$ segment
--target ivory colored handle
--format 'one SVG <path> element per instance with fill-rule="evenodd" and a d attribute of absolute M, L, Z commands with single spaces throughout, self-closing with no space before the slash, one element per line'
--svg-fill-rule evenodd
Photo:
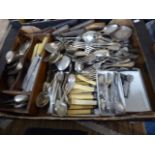
<path fill-rule="evenodd" d="M 94 99 L 94 96 L 91 94 L 71 94 L 70 93 L 69 98 L 74 99 Z"/>
<path fill-rule="evenodd" d="M 80 79 L 80 80 L 90 84 L 96 86 L 96 81 L 93 81 L 81 75 L 77 75 L 77 78 Z"/>
<path fill-rule="evenodd" d="M 92 111 L 91 109 L 87 109 L 83 110 L 68 110 L 68 114 L 67 112 L 68 116 L 77 115 L 90 115 Z"/>
<path fill-rule="evenodd" d="M 69 109 L 71 110 L 75 110 L 86 109 L 93 109 L 94 107 L 95 106 L 89 105 L 83 105 L 85 106 L 81 105 L 70 105 Z"/>
<path fill-rule="evenodd" d="M 118 64 L 112 66 L 116 67 L 114 66 L 119 67 L 132 67 L 136 64 L 133 62 L 128 62 L 130 63 Z"/>
<path fill-rule="evenodd" d="M 44 50 L 45 46 L 48 42 L 49 40 L 49 36 L 45 36 L 47 37 L 44 37 L 42 42 L 43 43 L 39 44 L 39 49 L 37 50 L 37 54 L 41 56 L 43 55 Z"/>
<path fill-rule="evenodd" d="M 95 90 L 95 88 L 94 87 L 84 86 L 79 84 L 75 84 L 73 88 L 74 89 L 84 90 L 88 92 L 94 92 Z"/>
<path fill-rule="evenodd" d="M 82 81 L 83 82 L 79 81 L 75 83 L 82 85 L 89 86 L 90 86 L 90 84 Z"/>
<path fill-rule="evenodd" d="M 85 100 L 75 99 L 71 99 L 71 104 L 76 105 L 97 105 L 97 101 L 95 100 Z"/>
<path fill-rule="evenodd" d="M 103 28 L 105 25 L 105 23 L 103 22 L 99 22 L 101 23 L 94 23 L 89 25 L 85 27 L 86 30 L 90 30 L 98 28 L 103 29 Z"/>
<path fill-rule="evenodd" d="M 87 93 L 88 91 L 76 89 L 72 89 L 70 93 L 71 94 L 83 93 Z"/>
<path fill-rule="evenodd" d="M 39 43 L 35 45 L 32 55 L 31 60 L 34 60 L 32 59 L 36 56 L 38 48 L 39 48 Z"/>

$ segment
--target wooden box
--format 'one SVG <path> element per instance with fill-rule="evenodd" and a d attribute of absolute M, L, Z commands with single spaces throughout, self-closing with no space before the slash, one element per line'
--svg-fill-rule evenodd
<path fill-rule="evenodd" d="M 0 114 L 1 117 L 13 118 L 24 119 L 32 119 L 37 120 L 41 119 L 46 120 L 92 120 L 105 121 L 124 120 L 128 120 L 151 119 L 155 118 L 155 69 L 154 71 L 155 65 L 155 57 L 153 49 L 153 44 L 146 29 L 144 22 L 141 20 L 114 20 L 116 23 L 133 27 L 134 32 L 132 36 L 132 47 L 139 49 L 139 57 L 137 63 L 136 61 L 136 66 L 141 70 L 144 81 L 149 98 L 151 106 L 152 112 L 134 113 L 126 114 L 121 116 L 105 117 L 92 117 L 63 117 L 53 117 L 48 115 L 43 112 L 38 111 L 35 105 L 35 101 L 37 96 L 41 90 L 43 85 L 43 81 L 45 80 L 46 64 L 43 62 L 41 62 L 33 90 L 30 96 L 30 100 L 29 100 L 27 108 L 23 110 L 19 110 L 11 109 L 0 108 L 1 113 Z M 32 53 L 32 50 L 37 42 L 40 42 L 40 38 L 42 38 L 45 34 L 49 32 L 50 27 L 56 26 L 67 20 L 53 20 L 49 21 L 38 22 L 31 24 L 28 23 L 21 25 L 17 22 L 12 22 L 12 27 L 6 39 L 3 47 L 0 53 L 0 90 L 3 91 L 7 88 L 5 84 L 5 79 L 6 80 L 4 75 L 6 63 L 5 59 L 5 55 L 7 51 L 11 50 L 15 50 L 24 39 L 27 38 L 31 41 L 31 45 L 24 59 L 25 63 L 29 61 Z M 20 30 L 21 26 L 35 26 L 39 28 L 44 29 L 44 31 L 38 35 L 34 36 L 30 36 L 25 34 Z M 16 80 L 16 84 L 13 85 L 9 90 L 4 92 L 15 95 L 11 92 L 13 89 L 18 90 L 15 94 L 21 94 L 25 92 L 20 91 L 21 80 L 23 80 L 23 76 L 25 72 L 23 70 L 18 76 Z M 101 20 L 105 22 L 109 22 L 109 20 Z M 83 21 L 82 19 L 77 22 Z M 52 42 L 52 35 L 51 40 Z"/>

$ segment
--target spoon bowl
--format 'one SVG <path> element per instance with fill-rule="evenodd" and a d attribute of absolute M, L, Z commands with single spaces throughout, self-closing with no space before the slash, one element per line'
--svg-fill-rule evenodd
<path fill-rule="evenodd" d="M 28 96 L 26 95 L 17 95 L 14 97 L 14 101 L 17 103 L 24 102 L 28 101 Z"/>
<path fill-rule="evenodd" d="M 120 26 L 120 28 L 114 33 L 112 35 L 113 38 L 120 41 L 125 41 L 129 39 L 131 37 L 132 33 L 132 29 L 130 27 L 126 26 Z"/>
<path fill-rule="evenodd" d="M 113 33 L 118 30 L 119 26 L 116 24 L 112 24 L 105 26 L 103 30 L 103 32 L 107 35 L 109 35 Z"/>
<path fill-rule="evenodd" d="M 97 38 L 99 35 L 96 31 L 89 31 L 85 32 L 82 36 L 82 39 L 86 42 L 84 43 L 89 43 L 87 44 L 94 42 Z"/>
<path fill-rule="evenodd" d="M 54 42 L 52 43 L 48 43 L 45 45 L 45 49 L 48 53 L 52 54 L 59 49 L 59 44 Z"/>
<path fill-rule="evenodd" d="M 96 50 L 94 53 L 94 54 L 97 58 L 108 57 L 110 56 L 109 51 L 110 50 L 104 49 L 99 49 L 101 50 Z"/>
<path fill-rule="evenodd" d="M 75 63 L 75 71 L 79 73 L 82 72 L 82 71 L 84 67 L 85 66 L 81 63 L 77 61 Z"/>
<path fill-rule="evenodd" d="M 57 67 L 59 71 L 62 71 L 68 68 L 71 62 L 71 59 L 67 56 L 64 55 L 61 60 L 57 63 Z"/>
<path fill-rule="evenodd" d="M 61 101 L 62 100 L 57 100 L 55 106 L 55 110 L 58 116 L 62 117 L 66 115 L 67 113 L 67 108 L 68 110 L 67 104 Z"/>
<path fill-rule="evenodd" d="M 116 114 L 123 113 L 125 112 L 125 108 L 122 104 L 118 102 L 118 103 L 115 104 L 115 110 Z"/>
<path fill-rule="evenodd" d="M 7 64 L 10 64 L 12 62 L 15 57 L 15 53 L 12 51 L 8 51 L 6 55 L 6 60 Z"/>
<path fill-rule="evenodd" d="M 74 74 L 70 74 L 68 78 L 68 84 L 67 82 L 68 88 L 67 94 L 70 92 L 73 87 L 75 83 L 76 79 Z"/>
<path fill-rule="evenodd" d="M 42 108 L 48 105 L 50 101 L 50 99 L 48 93 L 49 92 L 42 91 L 37 97 L 36 101 L 36 105 L 38 108 Z"/>

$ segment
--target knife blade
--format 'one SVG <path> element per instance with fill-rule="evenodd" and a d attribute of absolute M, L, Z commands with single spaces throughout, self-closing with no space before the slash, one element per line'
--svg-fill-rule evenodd
<path fill-rule="evenodd" d="M 28 87 L 27 89 L 28 85 L 28 84 L 32 75 L 40 60 L 40 57 L 38 56 L 36 56 L 33 60 L 31 64 L 25 77 L 23 83 L 22 88 L 24 91 L 28 91 Z"/>

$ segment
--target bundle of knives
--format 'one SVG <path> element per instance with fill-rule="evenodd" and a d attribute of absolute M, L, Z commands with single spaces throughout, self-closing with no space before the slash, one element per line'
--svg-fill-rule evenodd
<path fill-rule="evenodd" d="M 89 115 L 94 114 L 95 110 L 96 109 L 98 104 L 97 101 L 96 81 L 93 81 L 82 75 L 79 74 L 74 77 L 76 77 L 76 81 L 74 85 L 72 90 L 70 92 L 68 96 L 69 100 L 68 116 L 69 115 Z"/>

